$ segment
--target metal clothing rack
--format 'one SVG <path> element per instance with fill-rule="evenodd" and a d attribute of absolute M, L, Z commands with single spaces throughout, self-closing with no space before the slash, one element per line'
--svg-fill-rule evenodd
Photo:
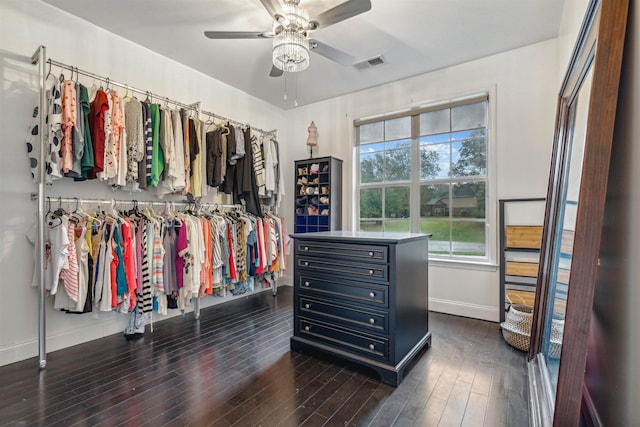
<path fill-rule="evenodd" d="M 148 96 L 151 100 L 155 99 L 159 101 L 163 101 L 167 104 L 171 103 L 178 107 L 197 112 L 239 126 L 249 126 L 253 130 L 265 134 L 277 134 L 277 129 L 268 131 L 257 128 L 245 123 L 239 122 L 217 114 L 212 112 L 206 111 L 200 109 L 201 104 L 200 101 L 191 104 L 187 104 L 165 97 L 155 94 L 150 91 L 137 88 L 128 85 L 128 84 L 110 80 L 110 78 L 86 71 L 70 65 L 51 59 L 46 59 L 46 62 L 49 66 L 49 70 L 44 77 L 49 74 L 51 66 L 55 66 L 59 68 L 71 71 L 73 78 L 73 72 L 77 75 L 82 75 L 106 83 L 107 87 L 110 85 L 115 86 L 143 95 Z"/>
<path fill-rule="evenodd" d="M 36 260 L 36 276 L 39 280 L 38 319 L 38 357 L 40 369 L 46 369 L 46 298 L 44 261 L 45 257 L 45 248 L 42 243 L 45 239 L 45 205 L 47 200 L 51 200 L 46 196 L 46 167 L 45 132 L 40 131 L 39 135 L 40 151 L 38 169 L 38 192 L 32 195 L 32 199 L 37 199 L 38 203 L 37 243 Z M 47 105 L 46 92 L 46 81 L 52 66 L 68 70 L 77 75 L 82 75 L 105 83 L 109 85 L 120 87 L 126 90 L 145 95 L 152 99 L 155 98 L 188 110 L 242 126 L 247 125 L 207 111 L 202 111 L 200 102 L 187 104 L 154 94 L 150 91 L 139 89 L 81 69 L 64 63 L 47 58 L 46 46 L 40 45 L 31 57 L 31 63 L 38 66 L 39 84 L 39 129 L 44 129 L 46 125 L 46 117 L 45 110 Z M 194 205 L 198 207 L 206 207 L 232 208 L 240 206 L 198 202 L 180 202 L 148 201 L 136 202 L 140 204 L 154 206 L 167 206 L 167 203 L 174 205 Z M 57 201 L 68 203 L 111 203 L 111 201 L 92 199 L 64 198 L 53 198 Z M 196 298 L 194 305 L 195 317 L 199 319 L 200 311 L 199 298 Z M 266 134 L 276 134 L 278 130 L 265 131 L 261 129 L 252 127 L 253 130 Z M 113 203 L 134 203 L 133 200 L 121 200 Z M 49 70 L 45 69 L 48 64 Z"/>
<path fill-rule="evenodd" d="M 130 204 L 142 206 L 175 207 L 176 206 L 186 207 L 193 206 L 197 208 L 211 208 L 234 209 L 244 209 L 244 206 L 240 204 L 224 204 L 203 202 L 198 199 L 191 201 L 163 201 L 143 200 L 125 199 L 127 200 L 117 199 L 97 199 L 58 197 L 46 197 L 46 202 L 51 203 L 55 202 L 62 203 L 88 204 L 107 205 L 111 204 L 113 205 Z"/>
<path fill-rule="evenodd" d="M 233 125 L 244 127 L 245 126 L 250 126 L 251 130 L 259 132 L 265 135 L 269 135 L 272 134 L 277 135 L 277 129 L 270 130 L 268 131 L 245 124 L 228 118 L 209 111 L 201 110 L 200 109 L 200 113 L 211 117 L 215 119 L 218 119 L 224 122 L 227 122 Z"/>

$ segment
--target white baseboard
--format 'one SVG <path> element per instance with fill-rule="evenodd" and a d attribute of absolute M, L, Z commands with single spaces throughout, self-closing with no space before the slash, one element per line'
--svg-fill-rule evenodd
<path fill-rule="evenodd" d="M 77 315 L 78 322 L 76 326 L 54 333 L 48 333 L 46 339 L 46 352 L 49 353 L 58 350 L 115 334 L 122 334 L 128 323 L 129 316 L 110 312 L 108 313 L 98 313 L 101 318 L 93 318 L 90 314 Z M 6 365 L 38 356 L 38 338 L 36 336 L 27 340 L 0 347 L 0 366 Z M 224 298 L 212 298 L 203 300 L 202 309 L 215 305 L 263 292 L 272 292 L 270 288 L 256 289 L 253 294 L 245 294 L 238 296 L 228 296 Z M 168 316 L 154 316 L 154 323 L 162 321 L 182 314 L 176 311 L 171 310 Z M 291 286 L 284 283 L 278 282 L 278 287 Z M 34 361 L 34 367 L 38 367 L 38 361 Z M 186 311 L 190 312 L 193 310 L 193 306 Z"/>
<path fill-rule="evenodd" d="M 457 301 L 434 298 L 429 298 L 429 310 L 448 314 L 473 318 L 495 322 L 499 322 L 499 311 L 497 307 L 480 305 Z"/>
<path fill-rule="evenodd" d="M 105 313 L 106 319 L 93 319 L 85 316 L 81 323 L 76 327 L 55 333 L 48 334 L 46 338 L 46 352 L 49 353 L 68 347 L 123 332 L 128 323 L 128 319 L 124 315 L 122 316 L 110 313 Z M 34 357 L 38 357 L 38 339 L 35 337 L 31 339 L 0 348 L 0 366 L 2 366 Z M 33 364 L 38 367 L 38 360 Z"/>

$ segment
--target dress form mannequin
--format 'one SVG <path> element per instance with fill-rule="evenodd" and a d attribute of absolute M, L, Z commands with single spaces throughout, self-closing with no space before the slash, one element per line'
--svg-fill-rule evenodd
<path fill-rule="evenodd" d="M 313 156 L 313 147 L 317 145 L 317 128 L 314 123 L 313 120 L 308 128 L 308 138 L 306 143 L 310 148 L 310 158 L 314 157 Z"/>

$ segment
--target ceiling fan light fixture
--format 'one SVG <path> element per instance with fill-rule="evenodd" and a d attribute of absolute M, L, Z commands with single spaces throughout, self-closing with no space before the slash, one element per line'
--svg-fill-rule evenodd
<path fill-rule="evenodd" d="M 274 37 L 273 44 L 273 55 L 272 53 L 273 64 L 280 69 L 287 72 L 299 72 L 305 70 L 309 65 L 310 56 L 309 49 L 309 40 L 297 31 L 287 30 L 283 30 Z"/>
<path fill-rule="evenodd" d="M 307 13 L 298 7 L 297 1 L 287 1 L 283 8 L 283 15 L 282 19 L 275 18 L 274 27 L 274 32 L 272 58 L 274 65 L 281 70 L 288 72 L 299 72 L 305 70 L 309 65 L 310 56 L 309 41 L 305 30 L 309 24 L 309 18 Z"/>

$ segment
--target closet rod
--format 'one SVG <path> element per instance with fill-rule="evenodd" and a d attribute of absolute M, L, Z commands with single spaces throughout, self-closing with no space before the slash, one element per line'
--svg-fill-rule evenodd
<path fill-rule="evenodd" d="M 129 86 L 128 84 L 115 81 L 111 81 L 108 77 L 101 76 L 55 60 L 49 59 L 46 61 L 50 66 L 52 65 L 92 78 L 114 86 L 120 87 L 140 94 L 149 96 L 158 100 L 167 102 L 183 108 L 198 111 L 200 106 L 200 101 L 192 104 L 185 104 L 171 99 L 167 97 L 163 97 L 155 94 L 150 91 L 144 90 Z M 247 124 L 233 120 L 215 113 L 202 110 L 200 113 L 232 123 L 239 126 L 249 126 L 253 130 L 260 132 L 266 135 L 277 133 L 277 129 L 266 131 L 259 128 L 253 127 Z"/>
<path fill-rule="evenodd" d="M 195 206 L 195 207 L 233 209 L 244 208 L 244 206 L 240 204 L 223 204 L 203 202 L 193 201 L 195 202 L 183 201 L 142 201 L 129 199 L 125 200 L 107 199 L 91 199 L 79 198 L 57 197 L 47 197 L 46 199 L 48 204 L 56 203 L 103 204 L 107 205 L 112 204 L 127 204 L 147 206 L 157 206 L 164 207 L 177 205 L 182 207 Z"/>
<path fill-rule="evenodd" d="M 124 89 L 154 98 L 160 101 L 164 101 L 189 110 L 195 110 L 199 104 L 199 102 L 192 104 L 185 104 L 171 99 L 167 97 L 163 97 L 155 94 L 147 90 L 142 90 L 128 85 L 128 84 L 110 80 L 108 77 L 104 77 L 78 68 L 52 59 L 48 59 L 47 63 L 79 74 L 107 83 L 107 85 L 111 85 L 120 87 Z"/>
<path fill-rule="evenodd" d="M 253 130 L 261 133 L 265 135 L 273 134 L 277 134 L 277 129 L 266 131 L 262 129 L 254 127 L 250 125 L 236 121 L 209 111 L 201 110 L 200 113 L 204 114 L 217 119 L 231 123 L 232 125 L 243 126 L 249 126 Z"/>

